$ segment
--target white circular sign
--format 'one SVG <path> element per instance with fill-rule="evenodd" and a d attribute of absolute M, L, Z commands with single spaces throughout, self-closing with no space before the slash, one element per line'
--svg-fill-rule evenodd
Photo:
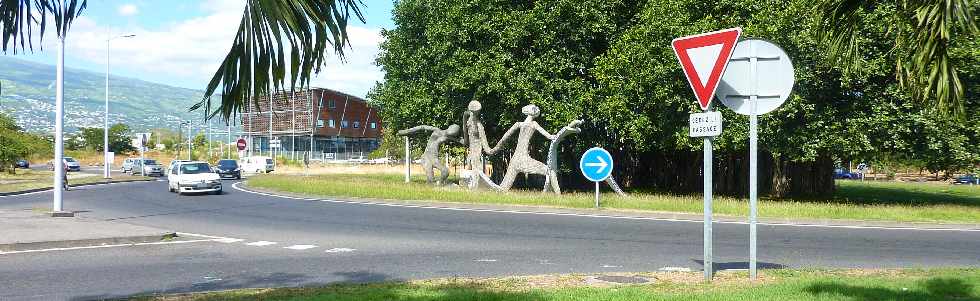
<path fill-rule="evenodd" d="M 744 115 L 761 115 L 772 111 L 782 105 L 789 96 L 795 83 L 793 66 L 791 60 L 784 50 L 772 43 L 761 39 L 746 39 L 739 42 L 736 46 L 715 95 L 725 105 L 737 113 Z"/>

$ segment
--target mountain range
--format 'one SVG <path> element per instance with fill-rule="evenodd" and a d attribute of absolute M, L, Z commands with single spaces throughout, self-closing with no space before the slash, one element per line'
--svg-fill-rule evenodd
<path fill-rule="evenodd" d="M 188 108 L 202 98 L 203 91 L 170 86 L 121 76 L 111 76 L 110 81 L 110 123 L 123 123 L 138 131 L 156 128 L 175 128 L 181 120 L 201 121 L 202 111 L 188 112 Z M 0 110 L 13 115 L 19 125 L 31 132 L 44 133 L 53 133 L 55 97 L 55 66 L 18 59 L 0 55 Z M 105 93 L 105 74 L 78 69 L 65 68 L 65 131 L 72 132 L 81 127 L 103 127 Z"/>

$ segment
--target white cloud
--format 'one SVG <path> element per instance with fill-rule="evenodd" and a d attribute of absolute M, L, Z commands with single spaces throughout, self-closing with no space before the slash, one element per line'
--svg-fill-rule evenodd
<path fill-rule="evenodd" d="M 125 4 L 118 7 L 118 13 L 123 16 L 133 16 L 139 13 L 139 10 L 137 6 L 133 4 Z"/>
<path fill-rule="evenodd" d="M 158 29 L 151 29 L 129 26 L 124 30 L 119 28 L 110 28 L 111 35 L 135 34 L 135 38 L 111 40 L 111 66 L 127 68 L 131 72 L 145 72 L 159 78 L 172 78 L 181 82 L 194 82 L 197 89 L 203 89 L 226 54 L 234 39 L 244 8 L 243 0 L 210 0 L 201 3 L 200 9 L 208 13 L 202 17 L 180 20 Z M 342 63 L 331 51 L 330 58 L 312 81 L 313 86 L 333 89 L 363 97 L 376 82 L 382 80 L 384 74 L 373 63 L 378 54 L 378 46 L 381 41 L 380 30 L 354 26 L 348 26 L 351 46 L 345 50 L 346 62 Z M 106 28 L 90 18 L 82 16 L 74 23 L 66 42 L 67 52 L 71 55 L 98 64 L 105 64 L 105 48 Z M 46 48 L 49 41 L 56 39 L 46 39 Z"/>

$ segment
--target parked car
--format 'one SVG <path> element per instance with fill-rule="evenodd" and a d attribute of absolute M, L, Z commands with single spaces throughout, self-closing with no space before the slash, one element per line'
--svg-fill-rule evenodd
<path fill-rule="evenodd" d="M 837 168 L 834 172 L 834 179 L 860 179 L 862 174 L 858 173 L 853 173 L 841 168 Z"/>
<path fill-rule="evenodd" d="M 975 174 L 965 174 L 967 175 L 960 176 L 955 179 L 953 183 L 954 184 L 971 184 L 980 185 L 980 177 L 979 177 Z"/>
<path fill-rule="evenodd" d="M 275 167 L 274 161 L 272 158 L 264 156 L 254 156 L 246 158 L 242 164 L 241 170 L 252 173 L 268 173 L 274 171 Z"/>
<path fill-rule="evenodd" d="M 141 163 L 139 159 L 137 159 L 131 168 L 131 172 L 134 176 L 142 169 L 142 175 L 151 176 L 163 176 L 164 172 L 163 166 L 159 164 L 156 160 L 150 159 L 144 159 Z"/>
<path fill-rule="evenodd" d="M 15 168 L 17 168 L 28 169 L 30 166 L 30 162 L 24 159 L 19 159 L 15 164 Z"/>
<path fill-rule="evenodd" d="M 63 157 L 63 161 L 61 166 L 63 166 L 67 165 L 68 167 L 68 171 L 80 171 L 80 163 L 71 157 Z M 53 159 L 52 161 L 48 161 L 47 165 L 48 169 L 53 171 L 55 166 L 53 163 Z"/>
<path fill-rule="evenodd" d="M 205 193 L 222 194 L 222 186 L 219 175 L 213 171 L 209 163 L 198 161 L 175 163 L 168 172 L 168 190 L 179 194 L 190 193 Z"/>
<path fill-rule="evenodd" d="M 224 178 L 241 179 L 241 168 L 236 160 L 228 159 L 223 159 L 218 161 L 215 168 L 220 178 Z"/>
<path fill-rule="evenodd" d="M 136 158 L 128 158 L 126 159 L 125 159 L 121 166 L 121 171 L 124 173 L 128 173 L 133 171 L 133 167 L 135 163 L 140 159 Z"/>

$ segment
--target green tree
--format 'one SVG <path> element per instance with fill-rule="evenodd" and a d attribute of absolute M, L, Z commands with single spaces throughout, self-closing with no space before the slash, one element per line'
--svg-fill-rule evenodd
<path fill-rule="evenodd" d="M 50 149 L 50 143 L 42 137 L 25 132 L 20 127 L 16 125 L 15 120 L 4 112 L 0 112 L 0 172 L 5 171 L 12 173 L 14 172 L 13 167 L 17 160 L 26 159 L 32 155 L 43 154 L 45 149 Z"/>
<path fill-rule="evenodd" d="M 831 57 L 837 59 L 845 66 L 858 66 L 868 63 L 861 57 L 861 49 L 875 42 L 862 35 L 866 13 L 887 12 L 888 18 L 874 25 L 887 28 L 887 40 L 892 42 L 891 53 L 895 58 L 895 75 L 905 89 L 911 92 L 917 99 L 927 102 L 941 114 L 955 113 L 961 116 L 964 112 L 965 85 L 971 82 L 961 80 L 959 72 L 965 65 L 957 64 L 952 57 L 954 40 L 962 36 L 975 36 L 978 31 L 973 11 L 976 7 L 976 0 L 819 0 L 814 2 L 815 22 L 820 28 L 816 35 L 830 51 Z"/>
<path fill-rule="evenodd" d="M 308 83 L 313 73 L 317 73 L 326 60 L 328 47 L 343 59 L 344 48 L 350 46 L 346 27 L 352 16 L 361 22 L 365 20 L 360 8 L 365 4 L 360 0 L 247 0 L 238 31 L 227 54 L 206 89 L 204 98 L 191 109 L 204 107 L 209 118 L 219 113 L 228 121 L 254 96 L 266 94 L 270 88 L 285 89 L 288 79 L 290 88 L 294 88 L 300 83 Z M 0 38 L 3 51 L 33 50 L 32 28 L 37 28 L 43 40 L 48 15 L 53 15 L 58 36 L 65 37 L 71 24 L 87 7 L 87 0 L 0 0 Z M 211 98 L 221 86 L 221 100 L 213 112 Z"/>

